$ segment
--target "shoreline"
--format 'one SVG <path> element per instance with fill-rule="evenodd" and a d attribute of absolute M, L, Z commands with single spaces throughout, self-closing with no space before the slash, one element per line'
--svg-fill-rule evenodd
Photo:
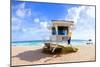
<path fill-rule="evenodd" d="M 12 62 L 12 66 L 21 65 L 29 65 L 40 64 L 59 63 L 72 62 L 87 61 L 94 61 L 95 59 L 95 45 L 71 45 L 78 48 L 79 49 L 78 52 L 73 53 L 63 54 L 57 57 L 56 57 L 53 55 L 51 55 L 45 54 L 41 52 L 43 47 L 41 46 L 12 46 L 11 50 L 12 48 L 12 56 L 11 54 L 12 59 L 11 57 Z"/>
<path fill-rule="evenodd" d="M 37 45 L 17 45 L 11 44 L 11 46 L 41 46 L 39 47 L 44 46 L 44 43 L 42 43 L 41 45 L 41 43 Z M 82 46 L 89 45 L 87 46 L 94 45 L 96 44 L 84 44 L 86 43 L 79 45 L 81 44 L 70 44 L 73 46 L 81 46 L 84 45 Z M 67 46 L 69 45 L 65 43 L 60 43 L 59 45 Z"/>

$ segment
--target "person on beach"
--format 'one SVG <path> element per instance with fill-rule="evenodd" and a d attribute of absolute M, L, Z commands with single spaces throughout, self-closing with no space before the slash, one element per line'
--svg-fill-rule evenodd
<path fill-rule="evenodd" d="M 72 32 L 70 31 L 68 34 L 68 45 L 70 45 L 71 41 Z"/>

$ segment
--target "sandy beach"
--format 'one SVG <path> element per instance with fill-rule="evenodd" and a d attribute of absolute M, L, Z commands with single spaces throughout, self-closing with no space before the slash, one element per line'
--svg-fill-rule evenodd
<path fill-rule="evenodd" d="M 37 46 L 12 46 L 12 53 L 11 58 L 12 66 L 23 65 L 27 65 L 42 64 L 57 63 L 69 62 L 73 62 L 86 61 L 95 61 L 95 45 L 84 45 L 78 46 L 80 45 L 74 47 L 77 47 L 79 50 L 77 52 L 73 53 L 63 54 L 59 56 L 55 55 L 51 55 L 45 54 L 41 52 L 43 47 Z"/>

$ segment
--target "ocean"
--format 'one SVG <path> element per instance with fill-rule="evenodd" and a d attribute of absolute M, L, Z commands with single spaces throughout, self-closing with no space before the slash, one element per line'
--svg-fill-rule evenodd
<path fill-rule="evenodd" d="M 34 41 L 17 41 L 11 42 L 11 45 L 14 46 L 43 46 L 44 43 L 46 43 L 42 40 L 36 40 Z M 74 45 L 84 45 L 89 42 L 88 41 L 88 40 L 71 40 L 71 44 Z M 58 42 L 58 44 L 67 43 L 67 41 L 65 42 Z"/>

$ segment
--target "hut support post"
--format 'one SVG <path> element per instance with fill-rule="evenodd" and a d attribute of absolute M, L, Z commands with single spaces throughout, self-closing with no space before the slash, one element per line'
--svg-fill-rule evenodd
<path fill-rule="evenodd" d="M 56 47 L 54 48 L 53 48 L 52 52 L 54 52 L 57 46 L 58 41 L 57 37 L 58 33 L 58 26 L 55 26 L 56 32 L 56 41 L 55 39 L 56 43 Z"/>

